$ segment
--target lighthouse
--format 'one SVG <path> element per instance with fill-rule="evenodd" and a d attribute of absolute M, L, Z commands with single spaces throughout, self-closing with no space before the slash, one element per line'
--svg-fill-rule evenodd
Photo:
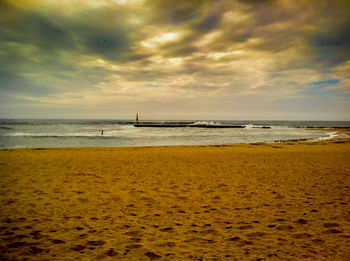
<path fill-rule="evenodd" d="M 138 113 L 136 113 L 136 118 L 135 125 L 139 125 L 138 117 Z"/>

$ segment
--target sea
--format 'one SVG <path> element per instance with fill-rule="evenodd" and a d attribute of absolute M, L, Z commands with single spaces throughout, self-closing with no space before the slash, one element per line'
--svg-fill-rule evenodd
<path fill-rule="evenodd" d="M 184 127 L 178 128 L 156 127 L 149 128 L 145 127 L 134 127 L 134 120 L 99 120 L 43 119 L 0 119 L 0 148 L 30 148 L 53 147 L 110 147 L 188 145 L 210 145 L 289 141 L 302 140 L 308 140 L 313 141 L 337 138 L 344 134 L 333 131 L 316 130 L 319 128 L 350 127 L 350 121 L 264 121 L 234 120 L 230 121 L 210 120 L 203 121 L 195 120 L 178 121 L 158 120 L 139 122 L 150 124 L 185 124 L 208 125 L 244 125 L 246 128 L 190 128 Z M 315 128 L 315 130 L 309 130 L 305 128 Z"/>

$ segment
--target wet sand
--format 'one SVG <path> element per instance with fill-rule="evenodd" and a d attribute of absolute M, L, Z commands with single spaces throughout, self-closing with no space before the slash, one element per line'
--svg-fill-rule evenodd
<path fill-rule="evenodd" d="M 0 150 L 1 205 L 0 214 L 0 257 L 6 260 L 31 259 L 65 260 L 70 259 L 93 260 L 171 260 L 262 260 L 267 259 L 298 260 L 302 259 L 327 260 L 350 260 L 350 140 L 319 142 L 216 146 L 120 148 L 17 149 Z"/>

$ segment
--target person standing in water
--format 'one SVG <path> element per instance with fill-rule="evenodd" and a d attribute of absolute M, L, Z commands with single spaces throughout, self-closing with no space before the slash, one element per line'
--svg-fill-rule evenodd
<path fill-rule="evenodd" d="M 102 129 L 101 134 L 102 136 L 104 132 L 104 131 Z"/>

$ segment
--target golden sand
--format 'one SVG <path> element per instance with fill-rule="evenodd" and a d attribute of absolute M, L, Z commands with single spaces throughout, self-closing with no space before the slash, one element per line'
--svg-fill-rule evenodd
<path fill-rule="evenodd" d="M 94 260 L 104 259 L 145 260 L 201 260 L 234 260 L 281 259 L 350 260 L 350 140 L 321 142 L 217 146 L 114 148 L 16 149 L 0 150 L 1 205 L 0 218 L 0 256 L 5 259 L 40 258 L 63 260 L 71 259 Z"/>

